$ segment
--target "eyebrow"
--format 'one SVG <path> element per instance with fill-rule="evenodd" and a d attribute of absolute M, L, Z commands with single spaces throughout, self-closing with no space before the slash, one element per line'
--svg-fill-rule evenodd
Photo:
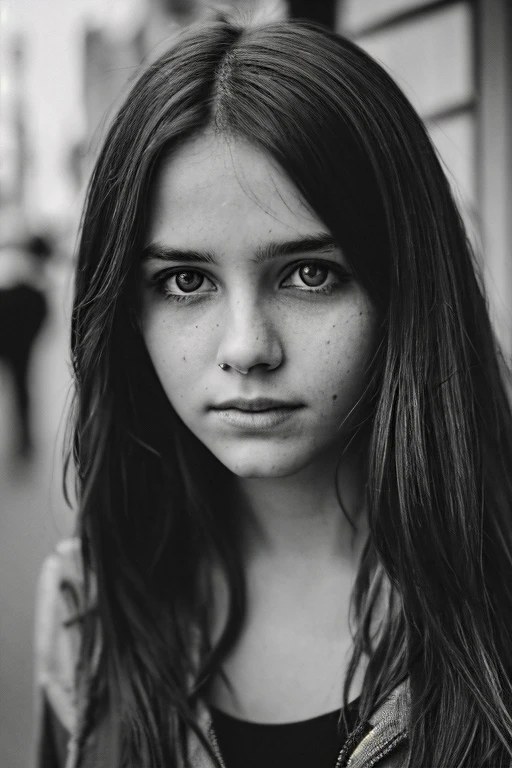
<path fill-rule="evenodd" d="M 267 243 L 257 248 L 253 261 L 259 264 L 281 257 L 293 255 L 298 253 L 329 252 L 340 249 L 338 244 L 329 233 L 320 233 L 292 240 Z M 165 246 L 157 242 L 153 242 L 144 247 L 141 253 L 141 261 L 144 262 L 153 259 L 176 262 L 189 263 L 206 263 L 218 265 L 214 255 L 211 251 L 202 251 L 176 248 Z"/>

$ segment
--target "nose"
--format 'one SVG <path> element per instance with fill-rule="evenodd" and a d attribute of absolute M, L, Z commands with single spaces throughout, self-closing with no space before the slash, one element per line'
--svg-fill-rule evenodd
<path fill-rule="evenodd" d="M 217 360 L 217 365 L 227 365 L 238 372 L 246 374 L 251 370 L 257 367 L 269 370 L 273 370 L 279 367 L 283 360 L 283 347 L 275 323 L 265 311 L 260 301 L 244 299 L 238 299 L 228 311 L 224 319 L 224 326 L 222 336 L 218 347 Z"/>

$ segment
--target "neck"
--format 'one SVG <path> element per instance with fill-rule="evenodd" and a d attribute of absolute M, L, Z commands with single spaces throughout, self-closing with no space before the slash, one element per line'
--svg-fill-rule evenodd
<path fill-rule="evenodd" d="M 260 559 L 309 563 L 313 560 L 343 560 L 345 564 L 355 568 L 368 533 L 365 508 L 362 504 L 363 476 L 359 461 L 353 457 L 347 457 L 340 461 L 338 457 L 323 460 L 290 477 L 268 478 L 237 478 L 237 504 L 243 511 L 241 522 L 243 546 L 249 560 Z M 354 530 L 340 506 L 338 495 L 346 512 L 358 527 Z"/>

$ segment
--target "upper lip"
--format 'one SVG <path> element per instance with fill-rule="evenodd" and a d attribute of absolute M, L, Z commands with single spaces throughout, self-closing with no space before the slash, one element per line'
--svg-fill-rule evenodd
<path fill-rule="evenodd" d="M 270 409 L 299 407 L 300 403 L 292 402 L 261 397 L 262 398 L 249 399 L 237 398 L 225 401 L 211 407 L 217 410 L 222 410 L 232 408 L 250 412 L 261 411 Z"/>

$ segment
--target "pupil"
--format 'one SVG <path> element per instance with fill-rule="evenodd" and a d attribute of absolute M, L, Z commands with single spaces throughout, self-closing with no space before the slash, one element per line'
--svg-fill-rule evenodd
<path fill-rule="evenodd" d="M 309 286 L 314 287 L 321 285 L 326 280 L 327 268 L 317 265 L 312 264 L 301 267 L 300 272 L 301 279 Z"/>

